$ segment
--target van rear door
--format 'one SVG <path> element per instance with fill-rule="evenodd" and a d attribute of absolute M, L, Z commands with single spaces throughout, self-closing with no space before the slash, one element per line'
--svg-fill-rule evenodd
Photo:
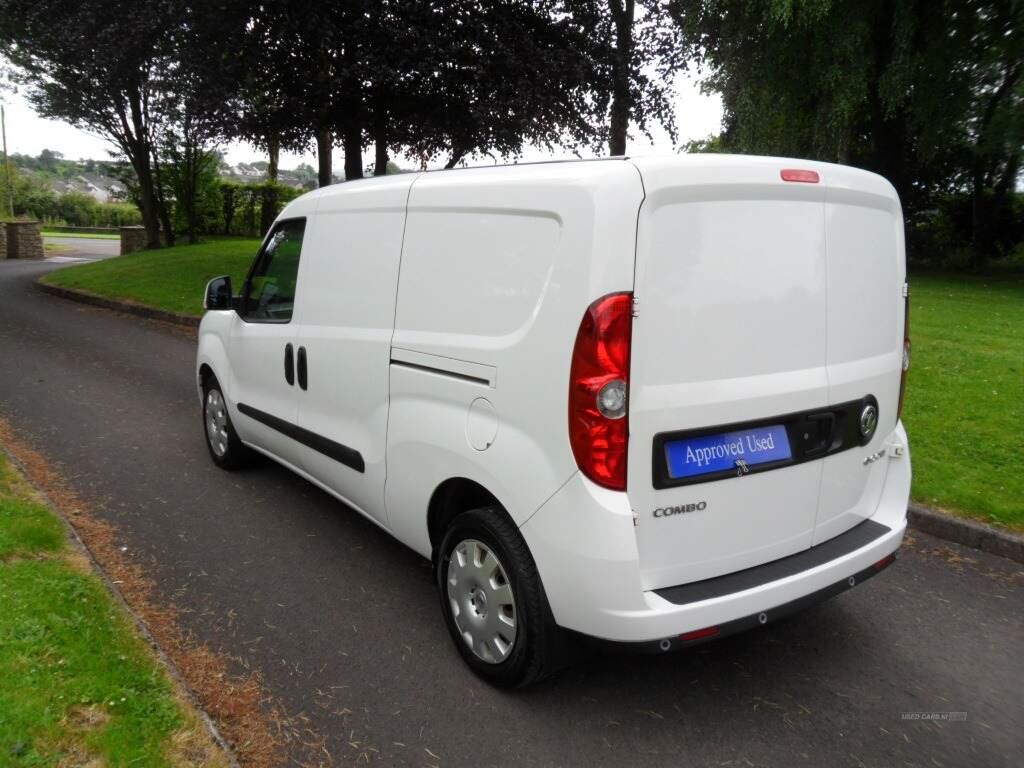
<path fill-rule="evenodd" d="M 706 456 L 719 471 L 715 480 L 683 475 L 679 457 L 710 443 L 680 443 L 684 452 L 675 458 L 678 477 L 656 487 L 656 476 L 668 473 L 667 441 L 669 437 L 735 434 L 735 440 L 780 438 L 777 428 L 785 415 L 828 406 L 830 397 L 827 363 L 828 320 L 824 184 L 782 181 L 779 170 L 792 166 L 764 157 L 693 156 L 667 160 L 636 160 L 646 191 L 638 222 L 629 414 L 630 428 L 627 492 L 637 520 L 636 536 L 645 589 L 652 589 L 718 576 L 774 560 L 812 546 L 824 465 L 818 460 L 747 474 L 734 462 L 746 455 Z M 754 434 L 737 433 L 752 423 L 763 431 Z M 795 167 L 814 170 L 816 165 L 803 163 Z"/>
<path fill-rule="evenodd" d="M 839 403 L 871 394 L 878 401 L 878 426 L 868 445 L 823 458 L 822 486 L 814 544 L 834 537 L 874 514 L 884 483 L 889 462 L 881 452 L 896 425 L 904 332 L 906 279 L 902 209 L 894 189 L 883 177 L 846 167 L 829 165 L 824 172 L 828 302 L 826 326 L 830 402 Z M 878 457 L 865 464 L 865 457 Z"/>
<path fill-rule="evenodd" d="M 830 165 L 764 157 L 695 156 L 666 160 L 637 160 L 646 191 L 638 222 L 629 416 L 630 430 L 627 494 L 637 519 L 637 545 L 646 590 L 710 578 L 785 557 L 843 532 L 874 512 L 884 478 L 885 462 L 864 465 L 863 457 L 879 449 L 895 425 L 901 348 L 902 223 L 892 186 L 875 175 Z M 868 398 L 876 399 L 882 419 L 869 445 L 856 443 L 856 419 Z"/>

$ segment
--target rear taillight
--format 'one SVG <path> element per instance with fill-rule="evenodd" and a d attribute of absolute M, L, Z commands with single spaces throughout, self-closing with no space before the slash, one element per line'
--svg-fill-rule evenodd
<path fill-rule="evenodd" d="M 597 484 L 613 490 L 626 490 L 628 424 L 628 392 L 632 319 L 632 292 L 607 295 L 591 304 L 581 320 L 573 351 L 570 376 L 568 422 L 570 443 L 577 463 L 584 475 Z"/>
<path fill-rule="evenodd" d="M 911 351 L 911 343 L 909 335 L 909 312 L 910 306 L 909 289 L 905 284 L 904 289 L 905 310 L 903 347 L 902 351 L 901 372 L 897 415 L 897 419 L 900 419 L 904 402 L 907 378 L 910 365 Z"/>

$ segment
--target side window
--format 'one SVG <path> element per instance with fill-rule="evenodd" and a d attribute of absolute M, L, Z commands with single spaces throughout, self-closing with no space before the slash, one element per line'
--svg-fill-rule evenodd
<path fill-rule="evenodd" d="M 255 262 L 244 289 L 242 316 L 245 320 L 255 322 L 289 322 L 292 316 L 300 255 L 306 220 L 297 219 L 282 222 L 275 228 Z"/>

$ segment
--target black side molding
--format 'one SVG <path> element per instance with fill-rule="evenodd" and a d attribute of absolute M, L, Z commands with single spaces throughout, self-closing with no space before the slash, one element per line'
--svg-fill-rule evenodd
<path fill-rule="evenodd" d="M 365 472 L 365 462 L 360 452 L 284 420 L 240 402 L 237 407 L 240 412 L 245 415 L 348 467 L 361 473 Z"/>
<path fill-rule="evenodd" d="M 408 369 L 437 374 L 459 380 L 481 385 L 490 386 L 491 382 L 487 379 L 457 372 L 442 368 L 415 363 L 401 360 L 391 359 L 389 365 L 403 367 Z"/>
<path fill-rule="evenodd" d="M 846 532 L 801 552 L 764 564 L 718 577 L 671 587 L 654 590 L 655 594 L 672 603 L 680 605 L 723 596 L 765 584 L 814 568 L 865 546 L 890 531 L 889 527 L 872 520 L 865 520 Z"/>

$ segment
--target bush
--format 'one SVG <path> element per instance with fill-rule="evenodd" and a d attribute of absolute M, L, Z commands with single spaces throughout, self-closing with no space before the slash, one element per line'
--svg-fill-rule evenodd
<path fill-rule="evenodd" d="M 956 270 L 964 270 L 991 262 L 1000 264 L 1012 262 L 1024 242 L 1024 194 L 1012 193 L 1000 198 L 990 192 L 983 196 L 979 219 L 981 225 L 977 238 L 972 238 L 973 216 L 973 202 L 970 195 L 962 193 L 948 195 L 939 200 L 935 207 L 921 212 L 907 222 L 906 234 L 908 259 L 912 264 Z"/>

